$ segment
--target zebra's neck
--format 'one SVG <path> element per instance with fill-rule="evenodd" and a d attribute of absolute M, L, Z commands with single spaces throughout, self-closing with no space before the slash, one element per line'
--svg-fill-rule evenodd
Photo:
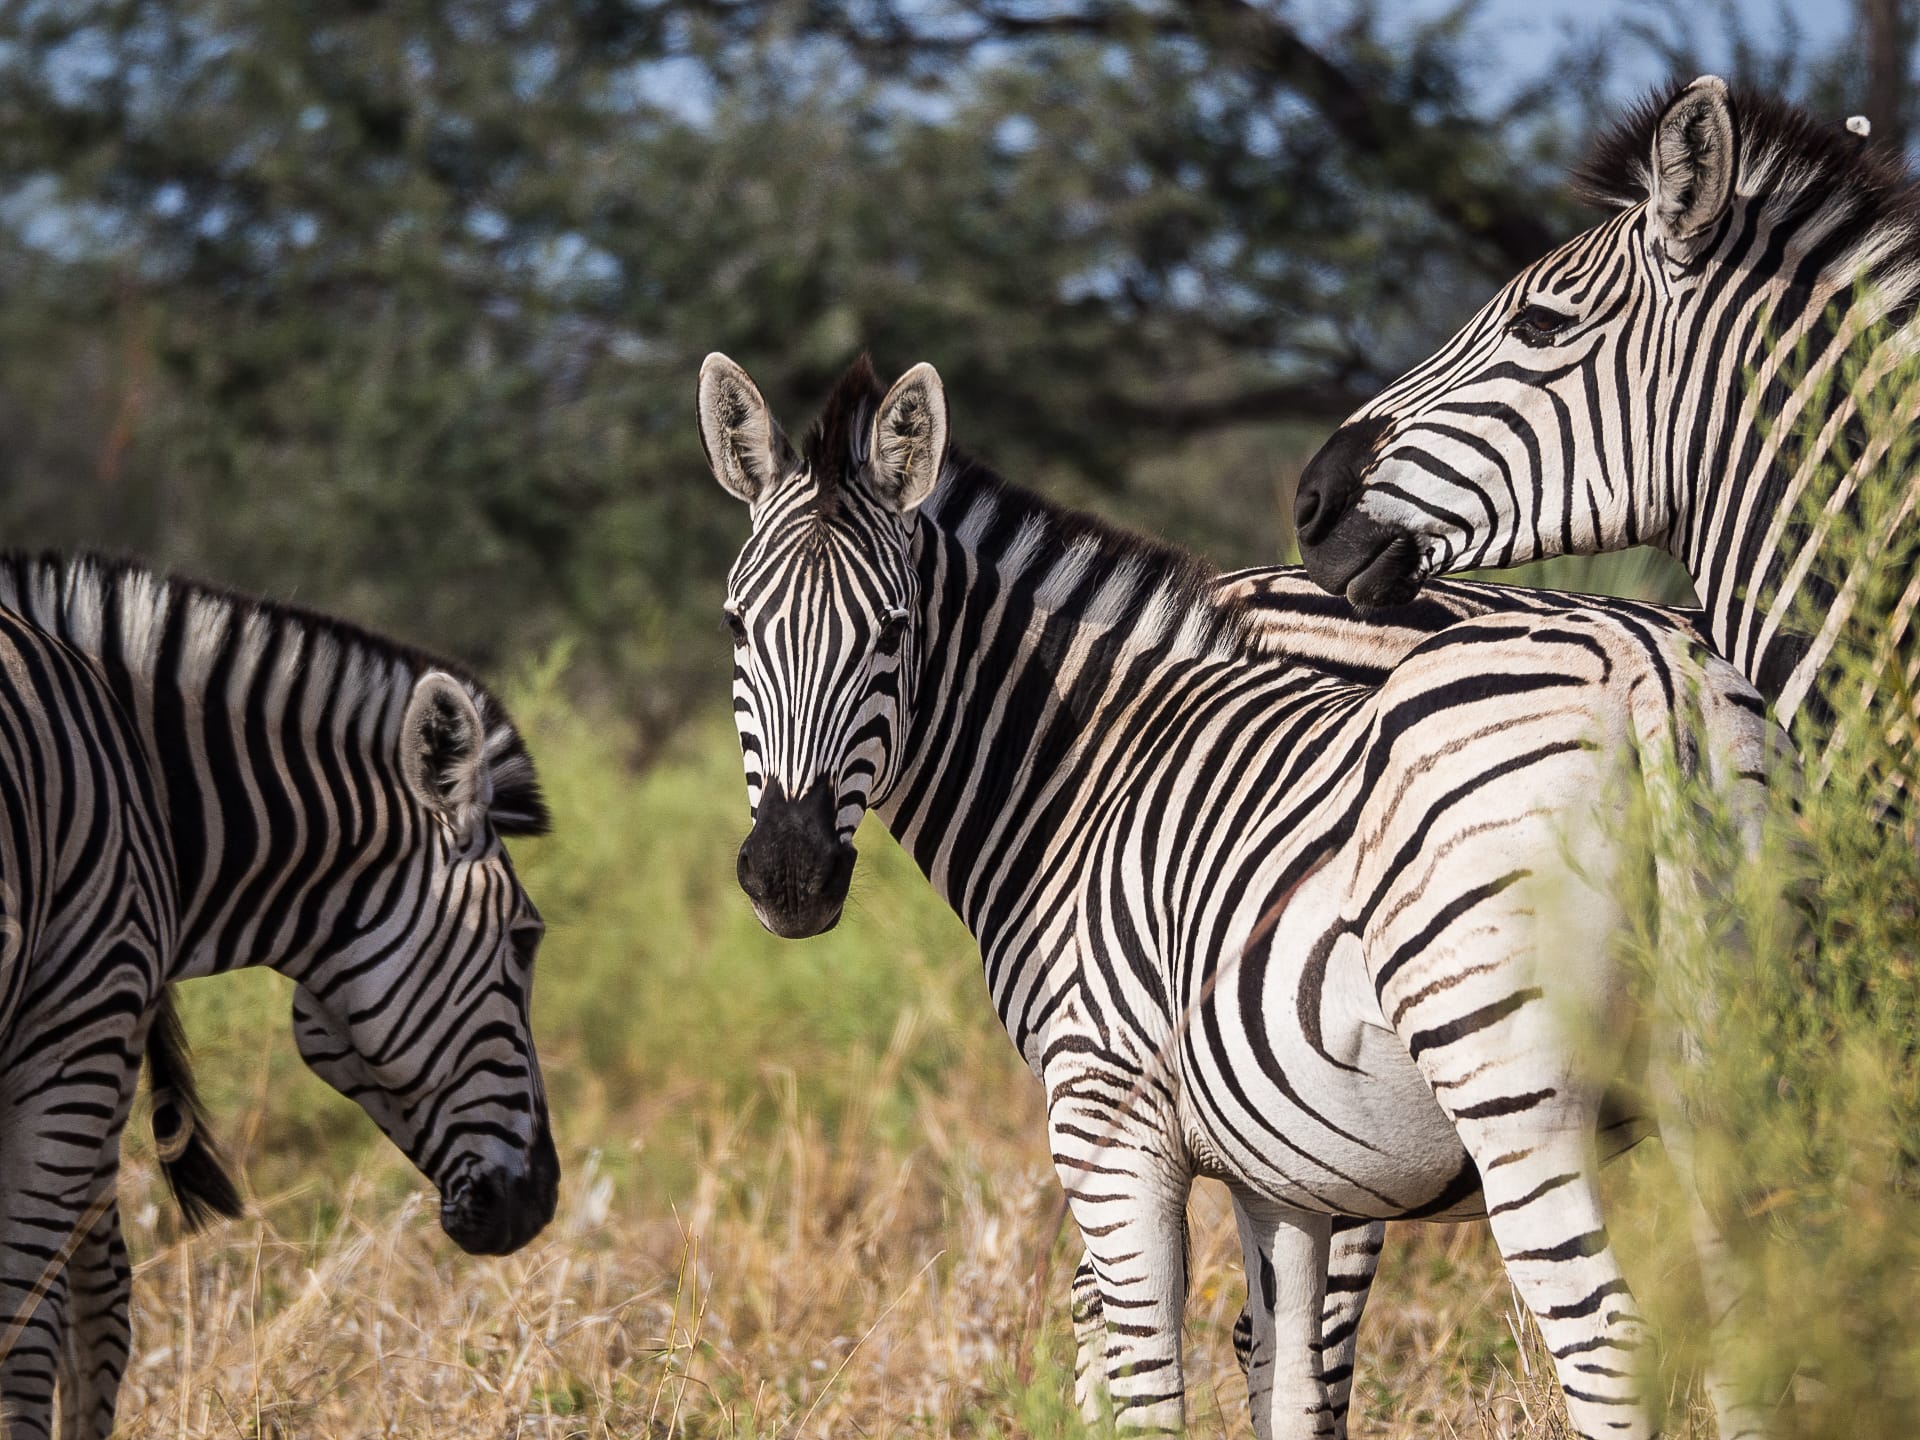
<path fill-rule="evenodd" d="M 90 557 L 0 558 L 0 604 L 21 613 L 95 661 L 138 732 L 162 791 L 179 883 L 183 922 L 174 979 L 264 963 L 297 976 L 303 959 L 326 941 L 347 907 L 363 904 L 381 853 L 396 844 L 406 824 L 395 760 L 399 725 L 421 658 L 343 624 Z"/>
<path fill-rule="evenodd" d="M 1889 641 L 1901 646 L 1914 596 L 1871 588 L 1887 577 L 1876 546 L 1902 547 L 1911 530 L 1915 477 L 1904 460 L 1904 436 L 1915 420 L 1912 358 L 1920 335 L 1913 311 L 1920 292 L 1920 255 L 1908 216 L 1882 213 L 1881 200 L 1838 193 L 1816 205 L 1803 187 L 1790 193 L 1771 189 L 1736 206 L 1695 322 L 1715 316 L 1726 379 L 1717 393 L 1667 397 L 1663 438 L 1675 483 L 1663 506 L 1671 516 L 1665 543 L 1692 575 L 1718 649 L 1776 704 L 1783 720 L 1828 713 L 1840 675 L 1839 650 L 1877 641 L 1889 613 L 1899 620 Z M 1753 161 L 1745 183 L 1764 188 L 1778 183 L 1764 154 Z M 1856 617 L 1873 622 L 1876 636 L 1848 635 Z"/>
<path fill-rule="evenodd" d="M 922 514 L 913 543 L 922 596 L 916 634 L 917 670 L 899 776 L 876 811 L 988 950 L 1003 922 L 1020 914 L 1021 889 L 1034 883 L 1038 855 L 1066 831 L 1069 814 L 1095 790 L 1074 780 L 1100 742 L 1161 683 L 1196 666 L 1240 664 L 1254 649 L 1237 608 L 1215 603 L 1209 571 L 1175 550 L 1106 528 L 995 480 L 964 472 Z"/>

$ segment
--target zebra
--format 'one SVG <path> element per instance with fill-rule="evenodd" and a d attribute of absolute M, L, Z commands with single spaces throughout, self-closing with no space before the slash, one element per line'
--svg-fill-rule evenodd
<path fill-rule="evenodd" d="M 1691 575 L 1714 646 L 1768 698 L 1794 734 L 1831 719 L 1848 649 L 1916 675 L 1910 623 L 1920 586 L 1913 572 L 1920 476 L 1896 450 L 1897 489 L 1887 514 L 1863 513 L 1860 483 L 1917 417 L 1910 358 L 1920 341 L 1920 195 L 1896 159 L 1791 104 L 1705 76 L 1636 107 L 1601 139 L 1576 178 L 1585 196 L 1617 212 L 1518 274 L 1451 339 L 1345 421 L 1303 471 L 1294 513 L 1303 559 L 1314 581 L 1367 607 L 1397 605 L 1444 571 L 1648 544 L 1667 549 Z"/>
<path fill-rule="evenodd" d="M 559 1171 L 528 1015 L 532 966 L 543 924 L 515 876 L 501 837 L 542 833 L 549 821 L 528 750 L 496 699 L 458 669 L 337 620 L 105 559 L 0 555 L 0 639 L 63 677 L 30 696 L 38 708 L 0 734 L 9 787 L 0 818 L 10 937 L 0 1140 L 0 1326 L 13 1322 L 0 1380 L 13 1440 L 49 1436 L 57 1370 L 64 1436 L 108 1436 L 130 1346 L 129 1273 L 114 1195 L 120 1132 L 130 1110 L 143 1042 L 154 1050 L 154 1119 L 168 1173 L 192 1220 L 240 1208 L 214 1148 L 196 1130 L 197 1109 L 166 987 L 181 980 L 265 963 L 294 981 L 294 1035 L 305 1063 L 361 1107 L 438 1188 L 442 1230 L 470 1253 L 504 1254 L 527 1242 L 553 1215 Z M 75 892 L 98 919 L 47 929 L 49 885 Z"/>
<path fill-rule="evenodd" d="M 1633 622 L 1678 630 L 1710 645 L 1699 611 L 1615 597 L 1546 591 L 1446 578 L 1429 581 L 1418 598 L 1386 612 L 1361 613 L 1350 601 L 1319 588 L 1300 566 L 1260 566 L 1222 574 L 1212 584 L 1214 602 L 1236 610 L 1263 649 L 1364 685 L 1379 686 L 1417 646 L 1458 622 L 1494 614 L 1550 615 L 1571 605 L 1606 610 Z M 1345 1437 L 1361 1322 L 1387 1234 L 1385 1221 L 1334 1217 L 1321 1336 L 1321 1356 L 1335 1440 Z M 1084 1258 L 1072 1277 L 1071 1294 L 1077 1345 L 1076 1387 L 1085 1396 L 1104 1357 L 1104 1326 L 1092 1263 Z M 1250 1364 L 1252 1337 L 1252 1312 L 1243 1308 L 1231 1328 L 1232 1345 L 1244 1372 Z M 1628 1140 L 1639 1133 L 1633 1115 L 1612 1117 Z"/>
<path fill-rule="evenodd" d="M 864 357 L 849 370 L 797 452 L 745 371 L 716 353 L 699 375 L 699 432 L 714 478 L 751 509 L 752 532 L 730 572 L 725 603 L 751 828 L 737 855 L 738 882 L 766 929 L 796 939 L 837 924 L 855 868 L 854 829 L 873 809 L 980 941 L 988 989 L 1012 1041 L 1045 1087 L 1053 1162 L 1084 1240 L 1105 1333 L 1100 1388 L 1128 1426 L 1172 1429 L 1183 1415 L 1184 1200 L 1195 1175 L 1220 1177 L 1232 1192 L 1249 1279 L 1249 1397 L 1260 1436 L 1326 1436 L 1336 1428 L 1320 1355 L 1333 1217 L 1489 1218 L 1510 1273 L 1550 1345 L 1575 1428 L 1590 1436 L 1652 1433 L 1632 1358 L 1643 1329 L 1608 1239 L 1595 1185 L 1601 1106 L 1622 1071 L 1616 1036 L 1579 1058 L 1564 1029 L 1566 1007 L 1601 1015 L 1623 997 L 1610 871 L 1625 860 L 1609 804 L 1624 756 L 1639 757 L 1646 796 L 1671 813 L 1659 778 L 1681 763 L 1753 825 L 1774 747 L 1760 700 L 1731 670 L 1675 629 L 1581 605 L 1460 622 L 1413 648 L 1382 686 L 1366 686 L 1266 650 L 1199 561 L 1013 487 L 951 449 L 944 391 L 932 366 L 916 366 L 884 393 Z M 1573 844 L 1580 872 L 1554 861 Z"/>

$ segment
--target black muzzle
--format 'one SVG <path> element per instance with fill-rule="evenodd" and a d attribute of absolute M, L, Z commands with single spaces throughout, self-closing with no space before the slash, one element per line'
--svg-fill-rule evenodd
<path fill-rule="evenodd" d="M 1311 459 L 1301 475 L 1295 502 L 1295 525 L 1305 569 L 1318 586 L 1346 598 L 1363 611 L 1407 603 L 1418 593 L 1419 548 L 1413 536 L 1373 520 L 1357 508 L 1364 479 L 1391 425 L 1386 419 L 1371 418 L 1343 425 Z"/>
<path fill-rule="evenodd" d="M 555 1212 L 560 1169 L 549 1126 L 544 1123 L 525 1157 L 507 1165 L 475 1165 L 463 1171 L 443 1190 L 440 1217 L 443 1230 L 460 1248 L 471 1254 L 506 1255 L 524 1246 L 546 1226 Z"/>
<path fill-rule="evenodd" d="M 770 781 L 761 794 L 754 826 L 738 851 L 737 870 L 739 882 L 766 929 L 782 938 L 807 938 L 832 928 L 840 918 L 848 892 L 857 852 L 854 846 L 840 839 L 837 826 L 837 794 L 832 782 L 822 777 L 796 799 L 787 796 L 778 781 Z"/>

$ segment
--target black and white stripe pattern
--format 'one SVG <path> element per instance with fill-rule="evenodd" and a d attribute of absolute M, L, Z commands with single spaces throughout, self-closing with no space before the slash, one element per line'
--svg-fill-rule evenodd
<path fill-rule="evenodd" d="M 1773 701 L 1783 722 L 1830 712 L 1838 645 L 1916 671 L 1909 625 L 1920 587 L 1913 575 L 1915 477 L 1907 454 L 1894 455 L 1897 494 L 1862 497 L 1860 486 L 1920 419 L 1913 366 L 1920 281 L 1920 197 L 1902 168 L 1841 126 L 1707 76 L 1631 113 L 1601 142 L 1579 178 L 1583 192 L 1618 213 L 1522 272 L 1445 345 L 1355 414 L 1307 468 L 1296 512 L 1306 564 L 1320 582 L 1365 604 L 1393 603 L 1443 571 L 1650 544 L 1668 549 L 1691 573 L 1715 647 Z M 1886 633 L 1848 634 L 1855 615 L 1894 618 Z"/>
<path fill-rule="evenodd" d="M 335 621 L 95 559 L 0 557 L 0 634 L 23 663 L 6 667 L 16 713 L 5 738 L 8 799 L 0 814 L 10 890 L 0 921 L 22 940 L 8 950 L 0 1138 L 0 1322 L 27 1320 L 0 1376 L 14 1440 L 49 1434 L 55 1356 L 62 1356 L 63 1436 L 106 1436 L 128 1351 L 128 1274 L 111 1197 L 118 1145 L 149 1025 L 158 1013 L 155 1112 L 164 1156 L 192 1148 L 191 1095 L 164 998 L 171 981 L 265 963 L 296 981 L 295 1034 L 306 1062 L 362 1107 L 440 1189 L 442 1227 L 467 1250 L 496 1254 L 522 1245 L 552 1214 L 558 1172 L 527 1014 L 539 922 L 501 846 L 502 835 L 538 833 L 547 823 L 530 759 L 515 729 L 483 688 L 414 653 Z M 231 1210 L 231 1190 L 175 1166 L 188 1198 Z M 60 673 L 62 682 L 19 693 L 21 677 Z M 70 1265 L 59 1275 L 61 1249 L 79 1232 Z"/>
<path fill-rule="evenodd" d="M 1184 1199 L 1195 1175 L 1219 1176 L 1235 1197 L 1251 1288 L 1250 1391 L 1259 1435 L 1325 1436 L 1337 1428 L 1321 1351 L 1334 1218 L 1488 1216 L 1513 1278 L 1554 1351 L 1576 1429 L 1587 1435 L 1647 1435 L 1653 1425 L 1632 1372 L 1641 1327 L 1606 1235 L 1596 1184 L 1604 1100 L 1623 1073 L 1620 1034 L 1576 1047 L 1567 1017 L 1610 1014 L 1627 997 L 1611 939 L 1623 921 L 1611 876 L 1634 852 L 1616 822 L 1636 785 L 1662 816 L 1677 811 L 1665 777 L 1681 766 L 1753 820 L 1771 739 L 1756 696 L 1694 640 L 1656 619 L 1577 605 L 1459 622 L 1416 646 L 1379 686 L 1269 652 L 1226 588 L 1188 557 L 1054 507 L 948 455 L 939 379 L 919 366 L 883 397 L 863 361 L 843 381 L 801 455 L 795 455 L 744 372 L 717 355 L 701 371 L 701 432 L 717 478 L 752 507 L 753 533 L 732 570 L 726 610 L 735 631 L 734 699 L 754 824 L 740 854 L 741 881 L 769 929 L 801 937 L 835 923 L 851 876 L 853 829 L 873 807 L 979 939 L 990 992 L 1011 1037 L 1046 1088 L 1052 1151 L 1090 1259 L 1075 1295 L 1079 1326 L 1104 1323 L 1104 1384 L 1127 1424 L 1170 1428 L 1181 1421 Z"/>
<path fill-rule="evenodd" d="M 153 779 L 122 712 L 97 671 L 57 639 L 0 609 L 0 1337 L 0 1397 L 8 1434 L 29 1438 L 49 1433 L 53 1387 L 60 1376 L 72 1435 L 108 1434 L 115 1386 L 129 1355 L 125 1297 L 131 1274 L 112 1199 L 119 1134 L 131 1107 L 142 1051 L 176 942 L 177 912 L 170 853 Z M 96 1222 L 76 1236 L 77 1223 L 90 1214 Z"/>
<path fill-rule="evenodd" d="M 1363 614 L 1347 599 L 1326 593 L 1299 567 L 1269 566 L 1231 572 L 1218 577 L 1211 588 L 1216 602 L 1233 608 L 1248 627 L 1253 643 L 1270 655 L 1303 663 L 1360 684 L 1378 686 L 1419 646 L 1459 621 L 1494 615 L 1553 616 L 1573 606 L 1615 613 L 1628 623 L 1685 631 L 1708 643 L 1700 612 L 1602 596 L 1543 591 L 1453 579 L 1433 579 L 1418 598 L 1387 613 Z M 1386 1236 L 1385 1222 L 1334 1218 L 1321 1341 L 1322 1362 L 1335 1437 L 1344 1437 L 1358 1352 L 1359 1329 Z M 1091 1335 L 1091 1319 L 1097 1318 L 1098 1294 L 1090 1264 L 1084 1261 L 1075 1278 L 1077 1327 Z M 1103 1342 L 1097 1351 L 1083 1343 L 1076 1367 L 1076 1383 L 1084 1390 L 1104 1354 Z M 1251 1343 L 1252 1315 L 1243 1310 L 1233 1329 L 1236 1352 L 1245 1368 Z M 1632 1134 L 1633 1116 L 1616 1117 Z"/>

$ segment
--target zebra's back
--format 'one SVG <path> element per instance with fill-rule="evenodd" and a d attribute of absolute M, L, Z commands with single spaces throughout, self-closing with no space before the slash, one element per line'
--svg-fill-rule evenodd
<path fill-rule="evenodd" d="M 1697 609 L 1584 593 L 1528 589 L 1510 585 L 1446 578 L 1428 581 L 1414 601 L 1363 614 L 1344 596 L 1327 593 L 1300 566 L 1262 566 L 1221 574 L 1213 583 L 1219 601 L 1244 616 L 1258 645 L 1275 655 L 1285 655 L 1353 681 L 1378 686 L 1416 648 L 1458 621 L 1492 615 L 1547 615 L 1575 608 L 1605 613 L 1652 626 L 1670 628 L 1711 644 L 1706 615 Z"/>

